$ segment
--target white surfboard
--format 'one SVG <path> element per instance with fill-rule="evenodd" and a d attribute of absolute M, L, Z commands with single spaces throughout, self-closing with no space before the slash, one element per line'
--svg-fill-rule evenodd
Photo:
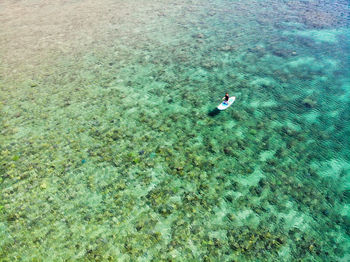
<path fill-rule="evenodd" d="M 217 108 L 220 110 L 224 110 L 231 106 L 234 101 L 235 101 L 236 97 L 234 96 L 232 97 L 230 97 L 228 101 L 228 103 L 222 102 Z"/>

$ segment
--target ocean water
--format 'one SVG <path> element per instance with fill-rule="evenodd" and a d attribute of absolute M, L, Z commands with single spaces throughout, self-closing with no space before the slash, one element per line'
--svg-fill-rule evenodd
<path fill-rule="evenodd" d="M 0 4 L 0 108 L 1 115 L 0 146 L 0 261 L 350 261 L 350 58 L 349 1 L 223 0 L 132 0 L 20 1 L 2 0 Z M 215 109 L 226 92 L 237 97 L 235 103 L 225 111 L 219 112 Z"/>

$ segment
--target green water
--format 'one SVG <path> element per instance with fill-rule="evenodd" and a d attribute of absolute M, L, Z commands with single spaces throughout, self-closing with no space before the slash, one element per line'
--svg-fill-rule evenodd
<path fill-rule="evenodd" d="M 4 0 L 0 5 L 0 108 L 1 112 L 0 159 L 0 261 L 350 261 L 350 214 L 349 210 L 350 186 L 350 128 L 349 1 L 309 1 L 259 0 L 127 1 L 118 0 L 57 2 Z M 226 92 L 238 98 L 229 109 L 219 113 L 215 109 Z"/>

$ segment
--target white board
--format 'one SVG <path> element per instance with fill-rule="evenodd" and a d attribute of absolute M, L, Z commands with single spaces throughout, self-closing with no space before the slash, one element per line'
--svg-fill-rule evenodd
<path fill-rule="evenodd" d="M 220 110 L 224 110 L 232 105 L 233 101 L 234 102 L 236 98 L 235 96 L 231 97 L 230 97 L 227 104 L 224 102 L 223 101 L 220 105 L 219 104 L 217 108 Z"/>

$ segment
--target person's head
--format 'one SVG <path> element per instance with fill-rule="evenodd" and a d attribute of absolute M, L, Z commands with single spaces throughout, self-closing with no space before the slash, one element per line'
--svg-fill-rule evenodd
<path fill-rule="evenodd" d="M 228 93 L 226 92 L 225 96 L 228 96 Z"/>

